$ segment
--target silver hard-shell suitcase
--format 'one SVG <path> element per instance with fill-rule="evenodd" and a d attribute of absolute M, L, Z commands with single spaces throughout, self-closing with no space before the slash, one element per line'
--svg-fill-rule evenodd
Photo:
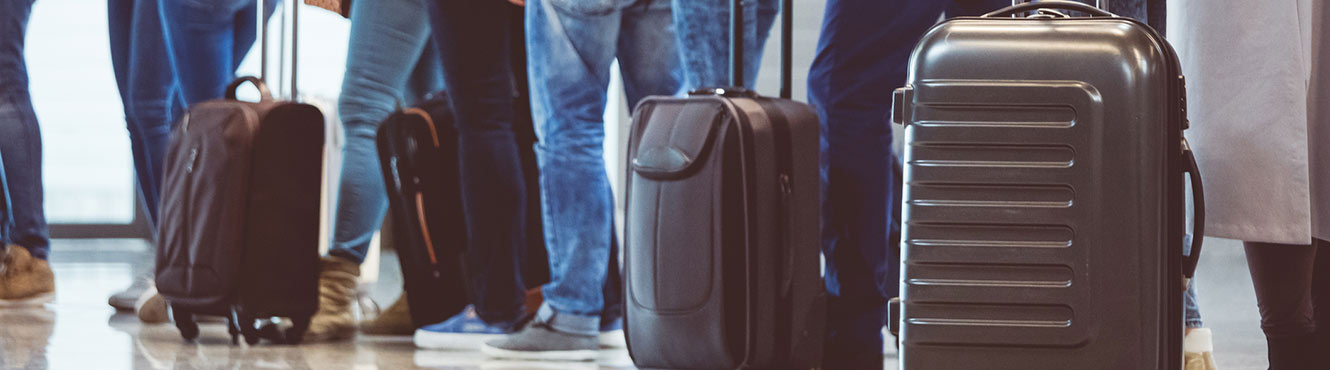
<path fill-rule="evenodd" d="M 1179 369 L 1182 362 L 1183 290 L 1195 268 L 1203 233 L 1203 201 L 1198 170 L 1181 134 L 1186 127 L 1184 82 L 1176 56 L 1164 38 L 1145 24 L 1075 2 L 1047 1 L 1012 6 L 981 17 L 957 18 L 937 25 L 924 36 L 911 57 L 907 86 L 896 91 L 893 120 L 906 125 L 900 329 L 902 369 Z M 1196 245 L 1190 258 L 1183 257 L 1185 175 L 1190 173 L 1196 202 Z"/>

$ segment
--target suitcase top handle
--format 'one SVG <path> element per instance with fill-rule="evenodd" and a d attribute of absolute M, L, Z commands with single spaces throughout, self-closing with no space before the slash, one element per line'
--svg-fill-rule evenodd
<path fill-rule="evenodd" d="M 260 101 L 267 101 L 273 99 L 265 83 L 260 78 L 253 76 L 246 76 L 238 78 L 227 86 L 225 98 L 229 100 L 236 100 L 236 95 L 238 88 L 246 82 L 252 83 L 258 90 L 260 94 Z"/>
<path fill-rule="evenodd" d="M 1077 2 L 1060 0 L 1046 0 L 1024 3 L 1015 5 L 988 13 L 981 16 L 986 18 L 1003 17 L 1011 16 L 1016 14 L 1043 9 L 1055 9 L 1075 11 L 1102 17 L 1117 17 L 1117 15 L 1089 5 Z"/>

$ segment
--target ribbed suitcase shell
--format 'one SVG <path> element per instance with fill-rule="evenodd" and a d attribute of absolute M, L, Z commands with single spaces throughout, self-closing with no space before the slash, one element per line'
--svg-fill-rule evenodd
<path fill-rule="evenodd" d="M 637 107 L 630 137 L 625 255 L 626 307 L 625 327 L 630 352 L 637 366 L 644 368 L 719 369 L 752 368 L 816 368 L 821 357 L 826 297 L 819 269 L 819 240 L 818 119 L 805 103 L 740 94 L 734 96 L 711 95 L 688 98 L 648 98 Z"/>
<path fill-rule="evenodd" d="M 1185 119 L 1183 83 L 1177 58 L 1160 35 L 1137 21 L 1121 18 L 960 18 L 942 23 L 927 33 L 912 55 L 907 88 L 897 95 L 897 120 L 906 123 L 902 288 L 903 313 L 901 366 L 905 370 L 962 369 L 1179 369 L 1181 362 L 1181 270 L 1184 200 L 1180 141 Z"/>

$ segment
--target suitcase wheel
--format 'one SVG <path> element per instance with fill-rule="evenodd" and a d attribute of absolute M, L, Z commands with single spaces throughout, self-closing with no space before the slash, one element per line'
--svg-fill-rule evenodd
<path fill-rule="evenodd" d="M 194 319 L 192 312 L 174 305 L 171 305 L 171 312 L 176 326 L 180 332 L 182 338 L 188 341 L 192 341 L 198 338 L 200 331 L 198 326 Z"/>

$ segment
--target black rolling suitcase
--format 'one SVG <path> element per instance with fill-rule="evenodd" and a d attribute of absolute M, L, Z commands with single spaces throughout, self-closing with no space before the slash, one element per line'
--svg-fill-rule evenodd
<path fill-rule="evenodd" d="M 299 343 L 318 305 L 317 294 L 320 193 L 325 121 L 320 111 L 311 105 L 272 99 L 262 80 L 244 76 L 228 86 L 225 98 L 193 105 L 173 130 L 166 158 L 156 261 L 156 287 L 170 304 L 172 316 L 183 337 L 191 340 L 200 334 L 193 315 L 203 314 L 227 317 L 233 344 L 241 334 L 250 345 L 264 338 L 280 343 Z M 260 102 L 236 101 L 236 89 L 245 82 L 252 82 L 260 92 Z"/>
<path fill-rule="evenodd" d="M 741 87 L 706 89 L 686 98 L 654 97 L 644 100 L 635 110 L 629 145 L 625 265 L 625 328 L 629 351 L 636 365 L 645 368 L 725 369 L 748 368 L 813 368 L 821 361 L 826 296 L 819 266 L 819 121 L 809 105 L 789 100 L 789 53 L 783 53 L 783 99 L 763 97 Z M 791 3 L 785 0 L 784 30 L 789 30 Z M 731 82 L 741 86 L 742 71 L 734 71 Z M 789 51 L 789 32 L 783 36 L 783 51 Z M 731 41 L 742 51 L 741 39 Z"/>
<path fill-rule="evenodd" d="M 461 311 L 469 302 L 465 285 L 465 274 L 462 256 L 468 244 L 458 178 L 457 134 L 453 122 L 453 115 L 445 93 L 437 93 L 419 106 L 394 113 L 379 127 L 376 140 L 388 194 L 395 247 L 401 267 L 413 323 L 418 327 L 443 321 Z"/>
<path fill-rule="evenodd" d="M 906 125 L 901 336 L 901 368 L 908 370 L 953 369 L 1178 369 L 1182 366 L 1183 289 L 1194 272 L 1203 236 L 1203 198 L 1198 170 L 1182 135 L 1187 125 L 1184 83 L 1177 57 L 1165 39 L 1145 24 L 1075 2 L 1043 1 L 1018 5 L 978 17 L 951 19 L 931 29 L 913 52 L 907 86 L 897 90 L 893 120 Z M 1183 238 L 1186 226 L 1184 177 L 1191 175 L 1196 217 L 1195 244 L 1191 258 L 1183 258 Z"/>

